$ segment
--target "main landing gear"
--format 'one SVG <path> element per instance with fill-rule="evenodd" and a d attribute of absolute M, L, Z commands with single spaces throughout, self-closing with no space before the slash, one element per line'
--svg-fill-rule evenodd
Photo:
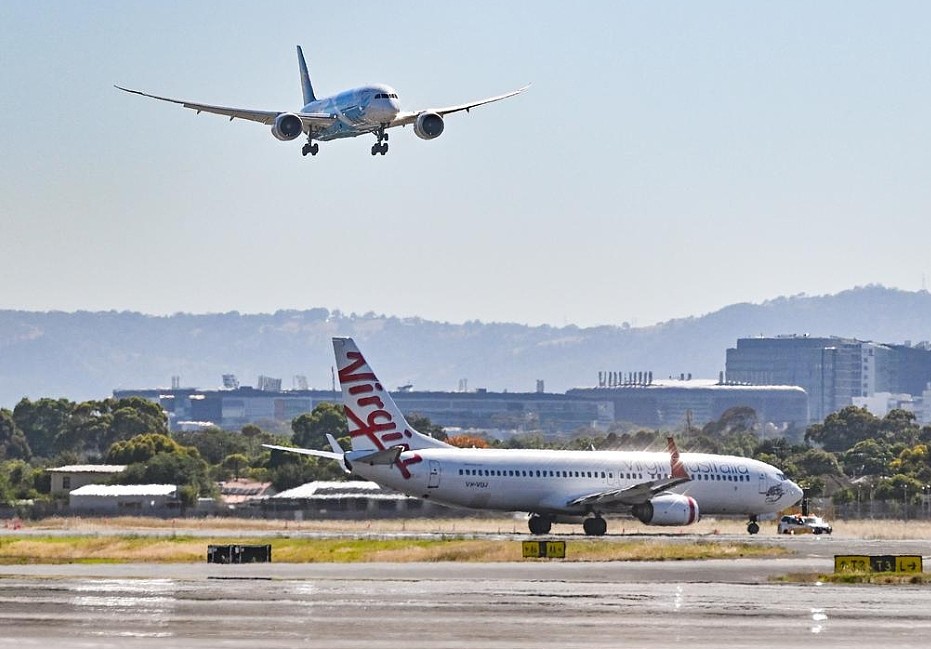
<path fill-rule="evenodd" d="M 605 535 L 607 528 L 606 521 L 598 515 L 594 517 L 585 519 L 583 522 L 583 530 L 586 535 L 591 536 L 601 536 Z"/>
<path fill-rule="evenodd" d="M 540 535 L 548 534 L 552 527 L 552 520 L 550 517 L 534 514 L 529 517 L 528 524 L 531 534 Z"/>
<path fill-rule="evenodd" d="M 552 528 L 553 518 L 550 516 L 538 514 L 532 514 L 528 520 L 528 524 L 530 532 L 535 535 L 542 535 L 549 534 Z M 606 534 L 607 528 L 606 521 L 600 516 L 594 516 L 583 520 L 583 529 L 585 534 L 589 536 L 602 536 Z"/>
<path fill-rule="evenodd" d="M 375 132 L 377 139 L 377 143 L 371 147 L 371 154 L 374 156 L 378 154 L 385 155 L 388 150 L 388 145 L 387 141 L 389 136 L 384 127 L 384 125 Z"/>
<path fill-rule="evenodd" d="M 751 515 L 750 520 L 748 524 L 747 530 L 750 535 L 754 535 L 758 533 L 760 529 L 759 525 L 757 521 L 757 515 Z"/>
<path fill-rule="evenodd" d="M 310 140 L 302 146 L 302 155 L 306 156 L 310 154 L 315 157 L 319 151 L 319 144 L 310 142 Z"/>

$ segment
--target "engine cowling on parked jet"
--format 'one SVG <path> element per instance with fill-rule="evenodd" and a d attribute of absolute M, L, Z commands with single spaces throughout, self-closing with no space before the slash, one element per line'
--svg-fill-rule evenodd
<path fill-rule="evenodd" d="M 435 112 L 423 112 L 418 115 L 414 125 L 414 132 L 420 138 L 426 140 L 434 139 L 442 134 L 445 126 L 443 117 Z"/>
<path fill-rule="evenodd" d="M 696 522 L 701 518 L 697 502 L 692 497 L 676 494 L 659 495 L 644 503 L 632 507 L 632 514 L 644 524 L 667 526 L 687 525 Z"/>
<path fill-rule="evenodd" d="M 290 113 L 282 113 L 276 117 L 272 130 L 274 137 L 281 141 L 287 141 L 294 140 L 302 134 L 303 130 L 303 125 L 301 119 L 296 114 Z"/>

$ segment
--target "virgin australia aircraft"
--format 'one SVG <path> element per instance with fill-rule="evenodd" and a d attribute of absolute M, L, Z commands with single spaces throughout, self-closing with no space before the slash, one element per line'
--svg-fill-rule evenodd
<path fill-rule="evenodd" d="M 476 509 L 530 512 L 529 529 L 534 534 L 548 534 L 553 523 L 581 521 L 586 534 L 598 536 L 606 534 L 605 513 L 628 512 L 647 525 L 685 526 L 698 521 L 701 514 L 749 516 L 748 533 L 759 532 L 758 515 L 775 513 L 800 501 L 803 491 L 774 466 L 748 458 L 710 454 L 680 453 L 671 437 L 666 452 L 584 451 L 456 448 L 412 429 L 351 338 L 333 338 L 333 342 L 352 448 L 345 452 L 330 434 L 331 451 L 265 445 L 269 448 L 338 460 L 347 472 L 414 497 L 449 505 Z"/>
<path fill-rule="evenodd" d="M 273 136 L 281 141 L 290 141 L 306 134 L 307 140 L 302 149 L 303 156 L 318 154 L 319 146 L 315 141 L 326 141 L 368 134 L 374 134 L 378 142 L 372 146 L 371 155 L 386 154 L 388 150 L 388 128 L 412 125 L 415 134 L 423 140 L 432 140 L 442 134 L 445 127 L 444 116 L 512 97 L 526 90 L 529 85 L 505 94 L 453 106 L 407 112 L 401 111 L 397 92 L 385 84 L 376 84 L 345 91 L 330 97 L 316 98 L 302 51 L 299 45 L 297 50 L 304 105 L 302 109 L 296 112 L 255 110 L 211 105 L 158 96 L 118 86 L 119 90 L 163 101 L 174 103 L 196 111 L 216 114 L 270 125 Z"/>

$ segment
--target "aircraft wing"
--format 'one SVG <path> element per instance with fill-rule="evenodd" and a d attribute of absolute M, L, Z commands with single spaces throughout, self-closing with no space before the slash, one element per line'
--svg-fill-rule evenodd
<path fill-rule="evenodd" d="M 660 493 L 691 480 L 689 475 L 682 461 L 673 437 L 667 437 L 667 450 L 670 455 L 670 474 L 666 477 L 654 480 L 649 480 L 622 488 L 593 493 L 576 498 L 566 503 L 570 507 L 597 505 L 611 505 L 632 506 L 644 503 Z"/>
<path fill-rule="evenodd" d="M 116 85 L 117 89 L 125 92 L 180 105 L 185 108 L 193 109 L 198 113 L 204 112 L 226 116 L 231 120 L 236 118 L 271 125 L 279 115 L 286 111 L 268 111 L 217 106 L 158 96 L 126 88 Z M 337 119 L 335 115 L 324 113 L 299 113 L 295 113 L 302 121 L 305 126 L 327 126 Z"/>
<path fill-rule="evenodd" d="M 432 108 L 420 111 L 408 112 L 399 113 L 390 125 L 391 127 L 398 126 L 404 126 L 415 122 L 417 118 L 421 113 L 430 112 L 443 116 L 457 112 L 463 111 L 467 111 L 479 106 L 509 98 L 524 92 L 531 86 L 529 84 L 516 90 L 500 95 L 467 103 L 439 108 Z"/>
<path fill-rule="evenodd" d="M 671 477 L 659 480 L 652 480 L 643 482 L 623 488 L 593 493 L 571 500 L 566 504 L 570 507 L 594 505 L 613 505 L 632 506 L 644 503 L 658 494 L 678 485 L 689 481 L 689 477 Z"/>

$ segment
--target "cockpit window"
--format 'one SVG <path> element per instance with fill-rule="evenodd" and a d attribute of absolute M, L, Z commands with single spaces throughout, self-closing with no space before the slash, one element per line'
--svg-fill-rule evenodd
<path fill-rule="evenodd" d="M 387 99 L 391 98 L 394 99 L 398 99 L 398 95 L 395 93 L 379 93 L 375 95 L 376 100 L 377 99 Z"/>
<path fill-rule="evenodd" d="M 779 472 L 777 472 L 776 475 L 779 480 L 784 481 L 787 479 L 785 475 L 783 473 Z"/>

